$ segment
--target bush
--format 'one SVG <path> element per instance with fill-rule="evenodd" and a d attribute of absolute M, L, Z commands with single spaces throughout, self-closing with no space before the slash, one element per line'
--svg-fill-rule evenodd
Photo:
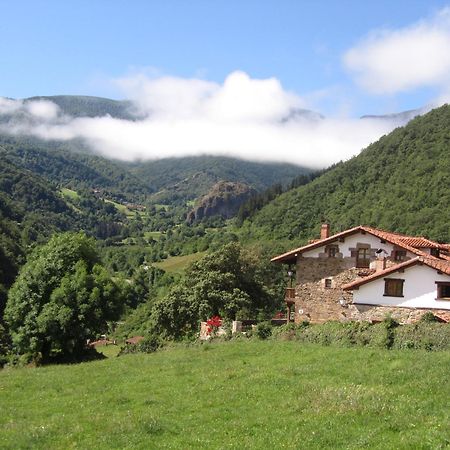
<path fill-rule="evenodd" d="M 268 322 L 259 322 L 261 323 L 257 324 L 255 333 L 258 338 L 263 340 L 269 338 L 272 334 L 272 327 L 270 323 Z"/>
<path fill-rule="evenodd" d="M 12 348 L 11 347 L 11 340 L 9 335 L 7 331 L 4 326 L 0 323 L 0 368 L 8 362 L 8 356 L 11 352 Z"/>
<path fill-rule="evenodd" d="M 272 334 L 273 337 L 277 339 L 284 340 L 294 340 L 296 339 L 297 329 L 298 328 L 296 324 L 292 322 L 291 322 L 284 325 L 273 327 Z"/>
<path fill-rule="evenodd" d="M 395 336 L 393 348 L 402 349 L 412 348 L 412 349 L 439 350 L 450 350 L 450 325 L 432 321 L 421 321 L 415 324 L 399 326 L 395 331 Z"/>
<path fill-rule="evenodd" d="M 408 325 L 400 325 L 390 317 L 378 324 L 371 324 L 367 322 L 330 322 L 312 325 L 304 324 L 289 324 L 276 328 L 273 333 L 274 338 L 284 340 L 296 340 L 304 342 L 345 347 L 354 346 L 365 346 L 375 348 L 417 349 L 434 350 L 450 350 L 450 325 L 437 322 L 423 321 Z"/>
<path fill-rule="evenodd" d="M 420 317 L 420 322 L 438 322 L 438 320 L 436 316 L 430 311 L 425 312 L 421 318 Z"/>
<path fill-rule="evenodd" d="M 126 354 L 143 353 L 152 353 L 163 347 L 164 343 L 159 336 L 152 334 L 145 337 L 142 341 L 137 344 L 130 344 L 122 347 L 118 355 L 121 356 Z"/>

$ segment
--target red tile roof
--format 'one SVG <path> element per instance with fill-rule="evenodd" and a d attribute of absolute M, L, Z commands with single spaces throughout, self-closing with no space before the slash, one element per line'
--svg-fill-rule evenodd
<path fill-rule="evenodd" d="M 419 256 L 427 256 L 424 252 L 419 249 L 424 248 L 434 248 L 443 249 L 450 248 L 450 244 L 440 244 L 423 237 L 418 237 L 403 235 L 398 233 L 390 232 L 367 226 L 358 226 L 333 235 L 328 238 L 312 242 L 306 245 L 277 256 L 271 259 L 272 262 L 284 262 L 295 261 L 297 255 L 306 251 L 314 249 L 333 242 L 340 238 L 361 232 L 366 232 L 407 250 Z"/>
<path fill-rule="evenodd" d="M 365 277 L 342 286 L 343 290 L 352 290 L 362 285 L 382 277 L 396 272 L 402 269 L 418 264 L 424 264 L 445 274 L 450 275 L 450 262 L 433 257 L 421 256 L 412 259 L 401 263 L 380 271 L 378 271 L 371 275 Z"/>

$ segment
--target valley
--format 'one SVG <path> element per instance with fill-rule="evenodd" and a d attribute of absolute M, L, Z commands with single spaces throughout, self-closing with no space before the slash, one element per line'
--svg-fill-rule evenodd
<path fill-rule="evenodd" d="M 0 274 L 3 310 L 5 306 L 7 291 L 30 254 L 56 232 L 82 231 L 95 239 L 97 252 L 104 266 L 116 282 L 125 287 L 121 316 L 116 319 L 122 323 L 120 336 L 133 335 L 149 327 L 155 305 L 162 304 L 197 271 L 200 278 L 203 265 L 209 266 L 208 255 L 219 255 L 224 245 L 236 245 L 236 262 L 223 264 L 249 264 L 255 258 L 259 279 L 271 306 L 259 312 L 262 318 L 283 309 L 284 272 L 282 267 L 270 265 L 270 258 L 316 235 L 320 222 L 327 221 L 336 232 L 362 223 L 408 234 L 423 234 L 442 243 L 450 240 L 448 221 L 450 155 L 448 150 L 450 114 L 448 105 L 412 120 L 406 127 L 399 128 L 362 151 L 358 156 L 320 171 L 284 164 L 253 163 L 224 157 L 202 156 L 129 163 L 107 159 L 86 151 L 75 142 L 57 143 L 22 137 L 0 136 L 2 177 L 0 184 L 3 270 Z M 74 101 L 73 110 L 65 97 L 63 107 L 81 114 L 93 114 L 101 110 L 113 115 L 117 113 L 111 103 Z M 243 307 L 242 314 L 258 315 L 258 310 L 246 307 L 250 281 L 237 281 L 235 301 Z M 222 282 L 214 281 L 208 289 L 222 289 Z"/>

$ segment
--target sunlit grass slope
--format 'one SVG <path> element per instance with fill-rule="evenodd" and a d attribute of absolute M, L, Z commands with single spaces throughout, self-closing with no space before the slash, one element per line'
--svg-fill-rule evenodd
<path fill-rule="evenodd" d="M 6 370 L 0 373 L 0 448 L 74 448 L 97 449 L 126 448 L 151 449 L 174 448 L 250 448 L 265 449 L 288 448 L 406 449 L 444 448 L 450 444 L 448 375 L 450 367 L 450 352 L 395 351 L 308 346 L 293 342 L 246 341 L 169 349 L 150 355 L 132 355 L 84 364 L 33 369 Z"/>
<path fill-rule="evenodd" d="M 183 273 L 188 265 L 200 259 L 205 256 L 206 252 L 200 252 L 187 255 L 170 257 L 160 262 L 154 263 L 155 266 L 160 268 L 167 272 L 172 273 Z"/>

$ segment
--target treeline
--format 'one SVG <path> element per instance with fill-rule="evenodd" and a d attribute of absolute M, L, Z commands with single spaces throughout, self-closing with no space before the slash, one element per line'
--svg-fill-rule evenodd
<path fill-rule="evenodd" d="M 448 224 L 450 216 L 450 106 L 445 105 L 411 121 L 407 126 L 395 130 L 348 161 L 340 163 L 308 184 L 290 190 L 276 197 L 247 220 L 241 228 L 255 239 L 294 241 L 300 243 L 318 235 L 320 223 L 325 220 L 329 222 L 334 232 L 362 224 L 413 235 L 424 235 L 438 241 L 450 242 L 450 228 Z"/>
<path fill-rule="evenodd" d="M 83 148 L 82 143 L 76 145 L 72 142 L 44 142 L 32 137 L 20 136 L 8 136 L 2 135 L 0 139 L 0 152 L 8 157 L 11 162 L 40 176 L 53 183 L 76 190 L 91 190 L 95 188 L 101 190 L 105 197 L 119 201 L 142 202 L 152 191 L 151 187 L 129 171 L 128 166 L 124 163 L 117 162 L 87 153 L 81 153 L 74 150 Z"/>
<path fill-rule="evenodd" d="M 254 215 L 258 211 L 268 204 L 283 193 L 309 183 L 333 167 L 332 165 L 330 168 L 318 171 L 302 174 L 296 177 L 284 188 L 282 184 L 280 183 L 275 184 L 264 191 L 260 193 L 256 193 L 249 198 L 240 208 L 236 217 L 236 223 L 238 227 L 242 226 L 243 222 Z"/>

